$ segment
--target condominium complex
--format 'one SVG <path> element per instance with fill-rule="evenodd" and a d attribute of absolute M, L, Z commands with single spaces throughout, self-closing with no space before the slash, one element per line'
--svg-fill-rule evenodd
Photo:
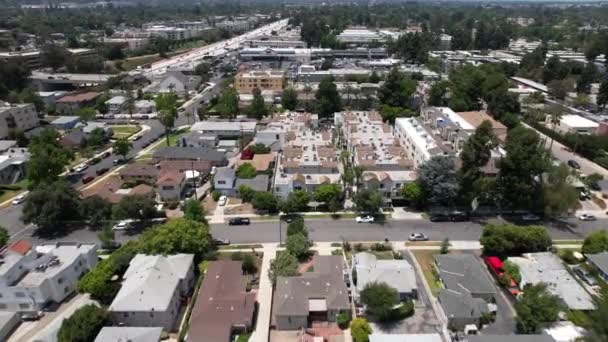
<path fill-rule="evenodd" d="M 58 243 L 38 246 L 33 250 L 32 245 L 28 242 L 22 240 L 16 242 L 3 252 L 2 257 L 3 262 L 0 266 L 0 310 L 24 312 L 41 310 L 44 306 L 50 303 L 60 303 L 67 297 L 75 291 L 78 279 L 97 264 L 96 244 Z"/>
<path fill-rule="evenodd" d="M 340 182 L 340 172 L 338 162 L 338 152 L 333 145 L 333 133 L 329 130 L 319 130 L 316 126 L 317 119 L 316 115 L 304 113 L 286 113 L 274 117 L 272 122 L 266 131 L 262 130 L 260 135 L 256 136 L 256 141 L 259 141 L 258 137 L 262 138 L 266 134 L 266 144 L 272 136 L 271 130 L 275 130 L 275 137 L 278 143 L 282 144 L 282 154 L 279 155 L 277 172 L 274 181 L 273 191 L 279 196 L 284 198 L 291 192 L 295 190 L 304 190 L 312 192 L 320 185 L 327 184 L 334 184 Z"/>
<path fill-rule="evenodd" d="M 401 197 L 401 189 L 403 185 L 416 179 L 416 174 L 413 168 L 413 162 L 407 156 L 393 132 L 392 126 L 383 122 L 382 118 L 378 112 L 359 111 L 334 113 L 335 126 L 340 128 L 343 140 L 341 145 L 347 148 L 351 165 L 360 166 L 365 170 L 363 174 L 363 187 L 375 189 L 382 193 L 387 201 Z"/>
<path fill-rule="evenodd" d="M 278 93 L 282 92 L 286 82 L 284 71 L 274 70 L 265 70 L 263 71 L 247 71 L 238 73 L 235 78 L 235 88 L 238 93 L 251 93 L 256 88 L 262 91 L 265 90 L 269 90 Z"/>
<path fill-rule="evenodd" d="M 0 139 L 4 139 L 8 137 L 13 130 L 17 130 L 26 131 L 34 128 L 39 125 L 39 120 L 37 112 L 33 104 L 16 104 L 0 102 Z"/>

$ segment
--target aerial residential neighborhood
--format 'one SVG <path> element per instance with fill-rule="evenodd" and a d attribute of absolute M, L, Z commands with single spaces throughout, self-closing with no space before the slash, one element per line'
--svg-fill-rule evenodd
<path fill-rule="evenodd" d="M 608 88 L 608 4 L 602 1 L 293 1 L 55 2 L 6 0 L 0 10 L 0 341 L 17 342 L 602 342 L 608 341 Z"/>

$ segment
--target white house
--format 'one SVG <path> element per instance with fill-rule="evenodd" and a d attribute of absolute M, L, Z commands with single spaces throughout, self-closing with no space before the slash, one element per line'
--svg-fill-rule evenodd
<path fill-rule="evenodd" d="M 7 249 L 3 255 L 3 262 L 0 266 L 0 310 L 6 310 L 22 312 L 41 310 L 48 303 L 60 303 L 68 296 L 75 291 L 78 279 L 97 264 L 96 244 L 61 243 L 44 245 L 40 245 L 34 250 L 23 247 L 27 242 L 19 241 Z"/>
<path fill-rule="evenodd" d="M 109 308 L 113 321 L 120 326 L 143 327 L 161 327 L 167 331 L 173 331 L 176 325 L 182 303 L 184 297 L 188 296 L 194 284 L 194 254 L 180 254 L 167 256 L 138 254 L 131 261 L 129 267 L 123 276 L 122 286 Z"/>
<path fill-rule="evenodd" d="M 359 298 L 360 292 L 369 284 L 375 282 L 385 282 L 397 290 L 402 300 L 409 298 L 417 298 L 417 289 L 416 274 L 411 264 L 405 260 L 378 260 L 376 256 L 370 253 L 364 252 L 353 255 L 353 266 L 357 278 L 356 293 L 355 297 Z"/>
<path fill-rule="evenodd" d="M 128 100 L 125 96 L 115 96 L 105 102 L 106 105 L 109 113 L 116 114 L 122 113 L 126 108 Z"/>
<path fill-rule="evenodd" d="M 214 189 L 225 195 L 229 196 L 234 195 L 234 190 L 236 179 L 236 175 L 235 170 L 231 167 L 220 167 L 222 168 L 217 168 L 216 172 L 214 176 Z"/>
<path fill-rule="evenodd" d="M 590 134 L 594 134 L 597 129 L 600 125 L 598 123 L 590 120 L 581 116 L 572 114 L 573 115 L 564 115 L 560 117 L 559 123 L 555 126 L 555 130 L 561 133 L 569 133 Z M 547 127 L 553 127 L 551 121 L 551 117 L 547 116 Z"/>

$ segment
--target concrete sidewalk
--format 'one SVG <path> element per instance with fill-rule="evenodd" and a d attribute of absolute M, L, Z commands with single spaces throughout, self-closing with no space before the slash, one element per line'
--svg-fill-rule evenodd
<path fill-rule="evenodd" d="M 262 251 L 264 254 L 261 268 L 259 288 L 257 294 L 257 301 L 259 304 L 257 321 L 255 329 L 249 338 L 249 342 L 269 342 L 269 332 L 271 320 L 273 286 L 268 276 L 271 260 L 275 258 L 278 244 L 274 243 L 265 243 Z"/>

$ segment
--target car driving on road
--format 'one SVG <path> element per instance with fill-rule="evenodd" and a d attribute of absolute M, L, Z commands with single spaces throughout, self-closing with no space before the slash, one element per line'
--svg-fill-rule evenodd
<path fill-rule="evenodd" d="M 24 202 L 26 198 L 26 194 L 21 194 L 13 199 L 12 204 L 13 205 L 18 205 Z"/>
<path fill-rule="evenodd" d="M 597 218 L 593 215 L 585 213 L 582 213 L 578 218 L 579 220 L 584 221 L 595 221 Z"/>
<path fill-rule="evenodd" d="M 370 215 L 363 215 L 356 217 L 356 222 L 359 223 L 373 223 L 374 221 L 374 217 Z"/>
<path fill-rule="evenodd" d="M 425 234 L 419 233 L 413 233 L 408 237 L 409 241 L 428 241 L 429 239 Z"/>
<path fill-rule="evenodd" d="M 250 220 L 249 218 L 245 218 L 237 217 L 235 218 L 231 218 L 229 221 L 229 225 L 248 225 L 250 224 Z"/>

